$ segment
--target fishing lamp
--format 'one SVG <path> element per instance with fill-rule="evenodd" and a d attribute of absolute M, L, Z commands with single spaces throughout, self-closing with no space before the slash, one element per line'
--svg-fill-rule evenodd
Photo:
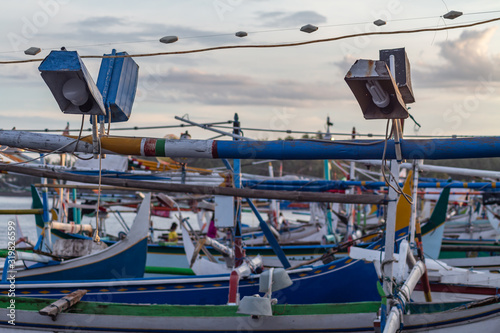
<path fill-rule="evenodd" d="M 43 61 L 38 68 L 43 79 L 52 93 L 62 112 L 67 114 L 100 115 L 104 116 L 106 114 L 102 96 L 96 85 L 76 51 L 70 51 L 62 50 L 60 51 L 52 51 Z"/>
<path fill-rule="evenodd" d="M 259 295 L 247 296 L 243 297 L 240 302 L 238 308 L 237 313 L 247 314 L 255 316 L 272 316 L 272 309 L 271 305 L 276 304 L 277 300 L 272 298 L 272 292 L 286 288 L 292 285 L 293 283 L 284 268 L 272 268 L 262 273 L 261 273 L 259 281 L 259 292 L 265 293 L 264 297 L 260 297 Z"/>
<path fill-rule="evenodd" d="M 102 60 L 96 85 L 103 96 L 104 103 L 108 108 L 108 113 L 104 119 L 105 123 L 114 122 L 125 122 L 129 120 L 137 89 L 138 83 L 138 75 L 139 67 L 132 57 L 129 57 L 128 52 L 117 52 L 114 48 L 110 54 L 105 54 Z"/>
<path fill-rule="evenodd" d="M 391 74 L 395 80 L 404 102 L 407 104 L 414 103 L 415 99 L 411 83 L 411 73 L 410 64 L 406 53 L 405 48 L 398 48 L 394 49 L 385 49 L 379 51 L 379 59 L 384 61 L 387 65 L 391 71 Z"/>
<path fill-rule="evenodd" d="M 381 60 L 377 61 L 361 59 L 356 61 L 346 75 L 345 80 L 359 103 L 365 119 L 406 119 L 409 115 L 405 103 L 397 85 L 385 62 Z"/>

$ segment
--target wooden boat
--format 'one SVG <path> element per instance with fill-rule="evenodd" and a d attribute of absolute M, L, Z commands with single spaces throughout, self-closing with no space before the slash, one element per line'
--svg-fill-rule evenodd
<path fill-rule="evenodd" d="M 230 275 L 212 275 L 180 278 L 156 278 L 86 281 L 71 282 L 67 281 L 58 281 L 38 283 L 19 282 L 17 288 L 23 291 L 20 297 L 62 297 L 68 290 L 84 288 L 90 291 L 83 298 L 90 301 L 108 300 L 112 302 L 131 303 L 142 303 L 196 305 L 219 305 L 226 304 L 229 287 Z M 295 285 L 282 290 L 276 296 L 279 302 L 288 304 L 335 303 L 366 301 L 379 301 L 380 297 L 376 285 L 378 278 L 373 264 L 346 257 L 321 265 L 292 271 L 288 274 Z M 251 275 L 239 282 L 239 292 L 241 296 L 250 296 L 258 293 L 257 279 L 260 275 Z M 409 219 L 405 214 L 398 215 L 396 240 L 400 241 L 407 236 Z M 375 250 L 382 248 L 383 240 L 371 244 L 369 248 Z M 409 209 L 409 204 L 403 200 L 401 206 L 406 213 Z M 0 284 L 0 290 L 8 290 L 8 285 Z M 405 186 L 405 192 L 409 192 L 411 188 L 409 184 Z"/>
<path fill-rule="evenodd" d="M 11 303 L 8 297 L 0 296 L 0 327 L 4 330 L 21 330 L 32 329 L 62 332 L 179 332 L 235 332 L 247 331 L 256 332 L 376 332 L 380 330 L 377 312 L 380 307 L 380 302 L 371 302 L 299 305 L 282 304 L 272 305 L 272 316 L 260 316 L 238 313 L 238 306 L 230 305 L 211 306 L 207 305 L 191 306 L 161 305 L 134 305 L 94 302 L 79 302 L 66 312 L 59 314 L 54 321 L 51 317 L 39 315 L 39 311 L 53 302 L 53 300 L 28 298 L 15 300 L 15 316 L 11 319 L 9 307 Z M 427 332 L 431 330 L 456 333 L 476 331 L 496 333 L 500 322 L 500 304 L 497 296 L 480 302 L 441 303 L 437 304 L 414 303 L 410 304 L 410 314 L 404 315 L 403 319 L 402 332 Z M 13 320 L 14 325 L 8 323 Z"/>
<path fill-rule="evenodd" d="M 52 281 L 57 280 L 62 281 L 108 279 L 135 278 L 142 277 L 144 274 L 146 258 L 147 236 L 149 223 L 150 195 L 147 195 L 142 204 L 139 210 L 132 226 L 126 238 L 108 247 L 101 251 L 73 259 L 62 261 L 58 261 L 52 260 L 45 263 L 38 263 L 12 273 L 9 271 L 5 276 L 14 274 L 16 283 L 23 281 Z"/>
<path fill-rule="evenodd" d="M 498 271 L 500 268 L 500 245 L 498 241 L 494 239 L 443 239 L 439 260 L 444 262 L 452 266 L 464 268 L 470 268 L 483 270 Z"/>
<path fill-rule="evenodd" d="M 16 281 L 17 297 L 61 298 L 69 291 L 83 288 L 89 290 L 82 300 L 128 303 L 174 304 L 189 305 L 219 305 L 226 304 L 229 291 L 230 276 L 226 274 L 217 275 L 153 278 L 64 281 Z M 373 265 L 349 258 L 343 258 L 324 265 L 294 270 L 289 273 L 291 279 L 298 288 L 292 286 L 282 290 L 275 295 L 279 302 L 293 304 L 369 301 L 376 301 L 381 300 L 376 287 L 377 275 Z M 251 275 L 239 281 L 239 292 L 241 296 L 250 296 L 259 293 L 258 279 L 260 275 Z M 0 293 L 9 291 L 9 283 L 0 283 Z M 351 287 L 356 284 L 356 288 Z"/>
<path fill-rule="evenodd" d="M 167 274 L 177 274 L 190 275 L 194 274 L 189 268 L 189 264 L 182 244 L 166 244 L 164 243 L 154 244 L 148 243 L 147 250 L 146 266 L 149 271 Z M 337 247 L 337 244 L 314 244 L 302 245 L 299 244 L 295 245 L 286 245 L 281 247 L 292 265 L 297 265 L 320 257 L 327 252 Z M 245 246 L 244 248 L 248 256 L 252 256 L 260 255 L 263 259 L 265 266 L 276 267 L 280 267 L 281 263 L 270 246 L 261 246 Z M 51 229 L 52 242 L 65 239 L 90 239 L 89 237 L 75 233 L 68 233 L 55 229 Z M 32 186 L 33 208 L 42 209 L 43 205 L 38 191 Z M 41 215 L 35 215 L 36 227 L 40 235 L 44 227 L 44 223 Z M 211 247 L 207 246 L 207 248 L 213 256 L 217 259 L 223 260 L 221 254 Z M 115 241 L 104 241 L 109 245 L 115 244 Z M 317 226 L 311 226 L 315 231 Z"/>

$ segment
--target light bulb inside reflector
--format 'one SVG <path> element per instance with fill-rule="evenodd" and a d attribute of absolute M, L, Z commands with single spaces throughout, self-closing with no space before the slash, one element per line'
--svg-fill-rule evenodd
<path fill-rule="evenodd" d="M 73 104 L 77 106 L 83 106 L 87 101 L 89 96 L 87 92 L 86 85 L 81 79 L 74 78 L 67 81 L 63 86 L 62 90 L 63 96 L 67 99 Z"/>
<path fill-rule="evenodd" d="M 382 89 L 379 82 L 375 80 L 369 80 L 366 84 L 366 88 L 367 88 L 372 97 L 372 99 L 375 105 L 380 108 L 385 108 L 389 105 L 390 101 L 390 97 L 388 93 Z"/>

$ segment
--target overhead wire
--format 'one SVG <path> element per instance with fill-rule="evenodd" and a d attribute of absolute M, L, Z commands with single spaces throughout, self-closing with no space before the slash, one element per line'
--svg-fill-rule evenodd
<path fill-rule="evenodd" d="M 274 132 L 278 133 L 297 134 L 308 134 L 325 135 L 327 134 L 339 136 L 352 136 L 352 133 L 348 133 L 332 132 L 328 133 L 324 132 L 304 131 L 286 130 L 268 129 L 257 128 L 240 127 L 235 127 L 238 129 L 250 131 Z M 404 135 L 407 137 L 441 137 L 446 138 L 450 137 L 454 138 L 459 137 L 476 137 L 472 135 Z M 360 133 L 356 133 L 357 136 L 378 137 L 384 137 L 385 134 Z M 222 128 L 232 128 L 234 127 L 219 125 L 215 125 L 211 127 Z"/>
<path fill-rule="evenodd" d="M 67 48 L 78 48 L 87 47 L 104 46 L 128 44 L 135 44 L 153 42 L 157 42 L 159 39 L 145 39 L 141 40 L 112 42 L 107 42 L 92 44 L 69 45 Z M 207 38 L 229 36 L 234 36 L 234 33 L 217 33 L 205 35 L 185 36 L 180 36 L 179 39 L 192 39 Z M 318 27 L 322 29 L 329 28 L 367 24 L 374 24 L 370 21 L 366 21 L 362 22 L 341 23 L 326 25 L 319 25 Z M 444 17 L 442 16 L 430 16 L 406 18 L 395 19 L 391 19 L 390 22 L 404 22 L 438 18 Z M 248 34 L 255 34 L 275 32 L 280 32 L 298 30 L 294 27 L 292 28 L 286 28 L 262 30 L 248 31 Z M 499 13 L 500 10 L 491 10 L 493 11 L 488 11 L 465 13 L 462 14 L 463 16 L 472 15 Z M 20 50 L 16 51 L 0 51 L 0 54 L 5 54 L 23 52 Z M 49 50 L 58 49 L 59 46 L 55 47 L 42 47 L 41 50 Z"/>
<path fill-rule="evenodd" d="M 141 130 L 158 129 L 186 127 L 194 127 L 197 125 L 183 124 L 173 125 L 151 126 L 146 126 L 142 127 L 136 126 L 132 127 L 114 128 L 113 127 L 113 131 L 122 130 Z M 62 132 L 66 130 L 70 132 L 75 131 L 80 131 L 80 129 L 49 129 L 28 129 L 26 130 L 18 129 L 19 131 L 30 132 Z M 215 124 L 221 124 L 232 123 L 232 120 L 227 120 L 229 121 L 214 122 L 201 124 L 207 126 L 212 126 Z M 92 128 L 82 129 L 84 131 L 92 131 Z"/>
<path fill-rule="evenodd" d="M 319 43 L 336 41 L 346 39 L 358 37 L 381 35 L 385 35 L 408 34 L 424 32 L 444 31 L 471 27 L 486 24 L 500 20 L 500 16 L 496 18 L 474 22 L 466 24 L 450 25 L 443 27 L 425 28 L 405 30 L 367 32 L 345 35 L 334 37 L 304 41 L 287 43 L 269 44 L 259 44 L 231 45 L 227 45 L 188 50 L 147 53 L 116 55 L 84 55 L 79 58 L 95 59 L 114 58 L 128 58 L 149 57 L 169 55 L 189 54 L 213 51 L 217 50 L 238 49 L 261 48 L 273 48 L 290 47 L 306 45 Z M 0 64 L 15 64 L 35 62 L 39 62 L 43 61 L 42 57 L 37 59 L 16 60 L 4 61 L 0 61 Z"/>
<path fill-rule="evenodd" d="M 240 130 L 276 133 L 297 134 L 311 134 L 325 136 L 323 135 L 329 134 L 335 136 L 352 136 L 352 132 L 341 133 L 343 132 L 330 132 L 330 133 L 315 131 L 303 131 L 286 129 L 286 130 L 271 129 L 244 127 L 236 127 L 220 125 L 215 125 L 222 123 L 233 123 L 229 120 L 228 121 L 209 123 L 202 124 L 209 127 L 231 129 L 235 128 Z M 140 127 L 140 126 L 117 128 L 113 128 L 113 131 L 132 130 L 139 130 L 162 129 L 172 128 L 195 127 L 195 125 L 183 124 L 177 125 L 151 126 Z M 405 137 L 424 138 L 456 138 L 461 137 L 465 138 L 480 137 L 483 135 L 427 135 L 423 134 L 421 135 L 405 135 Z M 70 132 L 79 131 L 79 132 L 84 131 L 90 132 L 91 128 L 84 129 L 82 127 L 79 129 L 29 129 L 25 130 L 21 129 L 16 130 L 27 132 L 62 132 L 66 130 Z M 356 136 L 373 137 L 385 137 L 385 134 L 363 133 L 356 132 Z"/>

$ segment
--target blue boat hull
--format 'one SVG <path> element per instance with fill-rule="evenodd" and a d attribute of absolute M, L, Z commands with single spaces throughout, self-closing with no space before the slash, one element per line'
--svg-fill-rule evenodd
<path fill-rule="evenodd" d="M 158 278 L 126 279 L 110 281 L 101 280 L 97 281 L 76 281 L 72 282 L 58 281 L 43 283 L 35 283 L 21 282 L 17 283 L 16 296 L 52 298 L 57 298 L 77 289 L 84 289 L 89 290 L 82 300 L 93 301 L 128 303 L 180 304 L 184 305 L 193 304 L 201 305 L 206 304 L 222 305 L 227 303 L 229 291 L 229 279 L 226 274 L 216 276 L 201 276 L 181 278 Z M 343 258 L 326 265 L 316 267 L 311 270 L 291 273 L 290 277 L 294 283 L 289 287 L 274 293 L 273 297 L 278 299 L 279 303 L 298 304 L 341 302 L 375 301 L 380 300 L 376 286 L 378 278 L 373 265 L 357 259 Z M 259 284 L 258 277 L 251 276 L 246 279 L 242 279 L 239 284 L 240 297 L 258 294 Z M 5 285 L 0 285 L 0 290 L 9 288 Z"/>

